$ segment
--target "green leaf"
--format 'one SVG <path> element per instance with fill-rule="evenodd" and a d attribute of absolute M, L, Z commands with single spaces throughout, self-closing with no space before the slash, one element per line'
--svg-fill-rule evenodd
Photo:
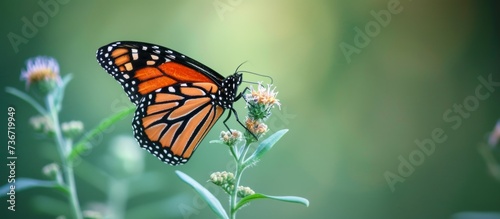
<path fill-rule="evenodd" d="M 209 141 L 209 143 L 214 144 L 224 144 L 222 140 L 213 140 Z"/>
<path fill-rule="evenodd" d="M 281 201 L 293 203 L 297 203 L 302 204 L 306 206 L 309 206 L 309 201 L 306 199 L 301 197 L 293 196 L 271 196 L 258 193 L 255 193 L 255 194 L 247 196 L 241 199 L 238 203 L 235 208 L 235 211 L 251 201 L 258 199 L 263 199 L 263 198 Z"/>
<path fill-rule="evenodd" d="M 71 80 L 72 79 L 72 75 L 70 74 L 68 74 L 62 78 L 62 81 L 61 86 L 58 86 L 56 91 L 55 94 L 54 103 L 58 112 L 61 110 L 62 102 L 64 96 L 64 92 L 67 85 Z"/>
<path fill-rule="evenodd" d="M 87 143 L 90 141 L 99 134 L 100 134 L 105 130 L 115 123 L 121 120 L 126 116 L 131 113 L 135 110 L 135 106 L 134 106 L 127 109 L 121 111 L 102 121 L 98 126 L 86 133 L 82 139 L 78 142 L 75 145 L 68 156 L 67 160 L 71 161 L 77 156 L 87 149 L 88 149 Z"/>
<path fill-rule="evenodd" d="M 261 142 L 252 155 L 244 162 L 244 166 L 250 165 L 260 160 L 263 155 L 272 148 L 277 141 L 286 133 L 288 132 L 288 129 L 285 129 L 278 131 Z"/>
<path fill-rule="evenodd" d="M 214 212 L 217 215 L 221 218 L 225 219 L 229 219 L 229 218 L 226 212 L 222 206 L 218 199 L 216 199 L 214 195 L 201 185 L 189 176 L 186 174 L 180 171 L 176 170 L 176 174 L 185 182 L 191 186 L 200 196 L 203 200 L 205 200 L 210 207 Z"/>
<path fill-rule="evenodd" d="M 28 178 L 18 178 L 14 181 L 16 182 L 12 184 L 11 183 L 3 185 L 0 189 L 0 197 L 5 196 L 7 196 L 10 191 L 10 185 L 15 186 L 15 191 L 16 193 L 30 188 L 41 187 L 50 187 L 48 188 L 60 187 L 60 186 L 57 182 L 53 181 L 40 180 L 36 179 Z"/>
<path fill-rule="evenodd" d="M 27 94 L 15 88 L 10 87 L 6 87 L 6 92 L 18 97 L 31 105 L 42 115 L 46 115 L 48 114 L 47 112 L 37 101 Z"/>

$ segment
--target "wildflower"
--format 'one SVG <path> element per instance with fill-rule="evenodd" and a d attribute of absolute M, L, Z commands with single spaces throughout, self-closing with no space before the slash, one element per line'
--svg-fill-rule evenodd
<path fill-rule="evenodd" d="M 276 97 L 278 93 L 274 91 L 276 89 L 272 85 L 268 85 L 265 87 L 259 82 L 257 90 L 251 87 L 250 92 L 245 95 L 245 99 L 247 103 L 248 114 L 250 118 L 257 119 L 261 119 L 265 120 L 271 115 L 270 111 L 276 104 L 279 108 L 281 104 Z"/>
<path fill-rule="evenodd" d="M 80 121 L 69 121 L 71 122 L 66 122 L 61 124 L 61 128 L 64 135 L 69 138 L 73 138 L 77 136 L 83 132 L 84 126 L 82 122 Z"/>
<path fill-rule="evenodd" d="M 215 172 L 210 175 L 210 177 L 209 181 L 222 188 L 226 193 L 230 194 L 232 193 L 234 188 L 235 178 L 234 174 L 230 172 L 222 171 L 224 172 Z"/>
<path fill-rule="evenodd" d="M 236 143 L 242 140 L 242 133 L 239 131 L 231 129 L 230 131 L 221 131 L 220 138 L 221 141 L 225 144 L 229 146 L 233 146 Z"/>
<path fill-rule="evenodd" d="M 45 175 L 52 178 L 53 177 L 59 173 L 60 173 L 60 169 L 57 163 L 51 163 L 46 165 L 42 168 L 42 171 L 44 174 Z"/>
<path fill-rule="evenodd" d="M 215 172 L 210 175 L 210 180 L 208 180 L 218 186 L 227 185 L 232 185 L 234 182 L 234 174 L 230 172 L 222 171 L 224 172 Z"/>
<path fill-rule="evenodd" d="M 38 56 L 27 60 L 27 66 L 26 70 L 23 70 L 21 74 L 21 80 L 26 80 L 26 90 L 34 83 L 42 93 L 47 93 L 55 88 L 59 84 L 61 83 L 61 79 L 59 73 L 59 66 L 57 62 L 54 58 L 41 56 Z"/>
<path fill-rule="evenodd" d="M 49 134 L 53 133 L 54 129 L 54 127 L 52 121 L 46 116 L 39 115 L 30 118 L 30 123 L 35 130 L 36 131 L 45 134 Z"/>
<path fill-rule="evenodd" d="M 488 142 L 491 147 L 495 147 L 500 139 L 500 120 L 498 120 L 496 124 L 494 129 L 490 135 L 489 138 Z"/>
<path fill-rule="evenodd" d="M 243 198 L 247 196 L 255 194 L 255 193 L 250 187 L 240 186 L 239 185 L 237 193 L 239 197 Z"/>
<path fill-rule="evenodd" d="M 257 137 L 259 137 L 264 134 L 268 131 L 268 129 L 267 125 L 260 120 L 253 119 L 249 117 L 248 117 L 245 123 L 246 123 L 246 127 L 251 133 Z"/>
<path fill-rule="evenodd" d="M 46 165 L 42 168 L 42 173 L 51 179 L 55 179 L 58 183 L 62 185 L 64 183 L 62 178 L 62 174 L 59 165 L 55 163 L 51 163 Z"/>

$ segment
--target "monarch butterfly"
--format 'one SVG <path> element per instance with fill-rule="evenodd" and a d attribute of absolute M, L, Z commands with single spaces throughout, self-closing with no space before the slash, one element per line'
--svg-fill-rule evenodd
<path fill-rule="evenodd" d="M 140 146 L 167 164 L 174 165 L 184 164 L 190 159 L 197 147 L 226 109 L 230 110 L 225 122 L 229 119 L 231 112 L 237 113 L 233 108 L 233 103 L 241 98 L 243 92 L 237 95 L 237 90 L 242 81 L 242 74 L 237 71 L 226 78 L 210 68 L 193 59 L 171 49 L 156 45 L 140 42 L 122 41 L 108 44 L 98 49 L 97 54 L 97 59 L 100 65 L 120 83 L 131 101 L 137 106 L 132 123 L 134 135 Z"/>

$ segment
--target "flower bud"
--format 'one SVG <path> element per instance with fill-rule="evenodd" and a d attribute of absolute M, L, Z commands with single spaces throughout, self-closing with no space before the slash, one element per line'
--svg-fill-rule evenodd
<path fill-rule="evenodd" d="M 83 132 L 84 126 L 82 122 L 80 121 L 69 121 L 71 122 L 66 122 L 61 124 L 61 129 L 64 135 L 69 138 L 73 138 L 78 136 L 79 135 Z"/>

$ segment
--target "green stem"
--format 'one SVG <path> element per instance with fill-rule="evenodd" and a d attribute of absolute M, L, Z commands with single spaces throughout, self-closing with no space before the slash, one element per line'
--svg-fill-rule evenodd
<path fill-rule="evenodd" d="M 239 162 L 238 162 L 236 171 L 235 172 L 235 181 L 233 190 L 230 196 L 230 205 L 231 219 L 235 219 L 236 218 L 236 214 L 237 208 L 236 210 L 237 202 L 237 195 L 238 187 L 240 182 L 242 170 L 240 167 Z"/>
<path fill-rule="evenodd" d="M 237 210 L 236 208 L 237 204 L 238 196 L 238 189 L 242 175 L 242 174 L 246 167 L 244 165 L 245 156 L 249 148 L 250 148 L 248 143 L 243 146 L 243 150 L 241 150 L 239 156 L 235 156 L 235 155 L 232 150 L 231 150 L 235 159 L 236 165 L 235 176 L 235 180 L 234 187 L 232 193 L 230 193 L 230 217 L 231 219 L 235 219 Z"/>
<path fill-rule="evenodd" d="M 71 145 L 66 145 L 60 127 L 57 107 L 56 109 L 53 93 L 47 95 L 47 106 L 53 125 L 56 141 L 64 173 L 64 177 L 68 188 L 70 199 L 71 204 L 76 219 L 83 219 L 77 195 L 75 183 L 72 163 L 67 160 L 67 156 L 70 150 Z"/>

